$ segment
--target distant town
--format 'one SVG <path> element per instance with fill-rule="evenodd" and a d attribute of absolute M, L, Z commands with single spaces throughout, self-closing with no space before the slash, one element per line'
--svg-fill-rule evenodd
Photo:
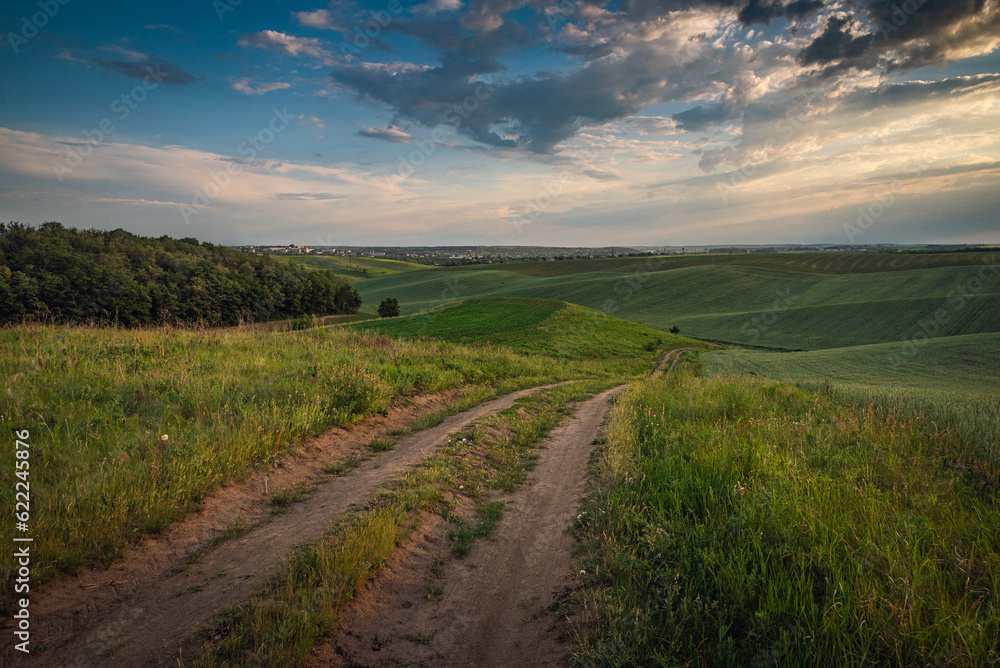
<path fill-rule="evenodd" d="M 527 261 L 548 261 L 626 257 L 649 255 L 752 254 L 808 252 L 852 253 L 867 252 L 919 253 L 936 252 L 965 252 L 989 250 L 991 246 L 963 244 L 945 245 L 912 245 L 890 244 L 853 245 L 814 244 L 760 245 L 732 245 L 601 247 L 492 246 L 304 246 L 291 244 L 287 245 L 239 245 L 232 248 L 255 254 L 272 255 L 307 255 L 389 259 L 439 266 Z"/>

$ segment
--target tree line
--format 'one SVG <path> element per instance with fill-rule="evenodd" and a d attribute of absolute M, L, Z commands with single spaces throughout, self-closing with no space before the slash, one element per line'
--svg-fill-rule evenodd
<path fill-rule="evenodd" d="M 90 322 L 128 326 L 199 323 L 214 327 L 295 317 L 307 314 L 325 315 L 356 312 L 362 303 L 358 293 L 346 282 L 325 271 L 312 271 L 268 257 L 254 255 L 190 238 L 142 237 L 125 231 L 81 230 L 50 221 L 36 228 L 14 222 L 0 225 L 0 324 L 19 323 L 26 319 L 68 323 Z"/>

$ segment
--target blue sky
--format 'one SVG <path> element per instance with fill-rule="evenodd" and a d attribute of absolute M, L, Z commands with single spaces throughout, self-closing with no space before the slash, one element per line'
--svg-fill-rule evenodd
<path fill-rule="evenodd" d="M 597 245 L 635 244 L 1000 242 L 1000 11 L 994 2 L 955 1 L 813 0 L 631 0 L 615 2 L 452 0 L 307 3 L 218 0 L 158 4 L 0 1 L 0 218 L 35 224 L 51 220 L 82 228 L 117 228 L 150 235 L 192 236 L 220 243 Z"/>

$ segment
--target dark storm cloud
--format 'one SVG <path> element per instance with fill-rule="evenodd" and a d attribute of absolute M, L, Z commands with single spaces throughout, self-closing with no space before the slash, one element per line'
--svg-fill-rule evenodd
<path fill-rule="evenodd" d="M 490 147 L 523 148 L 536 153 L 549 153 L 584 127 L 624 119 L 655 103 L 704 98 L 708 90 L 728 90 L 725 100 L 705 104 L 672 116 L 680 130 L 693 131 L 746 116 L 757 96 L 751 85 L 743 95 L 737 78 L 746 71 L 763 73 L 796 55 L 803 70 L 797 81 L 774 94 L 792 100 L 802 92 L 796 86 L 833 87 L 840 73 L 850 70 L 896 71 L 952 60 L 955 48 L 984 42 L 1000 32 L 1000 9 L 986 0 L 848 0 L 844 2 L 813 0 L 624 0 L 620 2 L 572 3 L 557 26 L 547 19 L 543 8 L 553 4 L 536 0 L 471 0 L 463 11 L 415 14 L 395 18 L 383 31 L 413 36 L 437 51 L 439 66 L 401 71 L 358 62 L 335 65 L 331 79 L 366 101 L 394 109 L 397 121 L 415 121 L 429 127 L 449 125 L 468 138 Z M 643 40 L 651 25 L 661 28 L 670 11 L 698 8 L 720 10 L 748 26 L 786 18 L 792 31 L 799 22 L 819 16 L 827 22 L 816 38 L 800 51 L 773 41 L 768 61 L 707 46 L 710 35 L 701 36 L 705 51 L 689 59 Z M 568 73 L 536 72 L 533 76 L 505 77 L 504 55 L 538 45 L 582 58 L 583 63 Z M 572 24 L 577 28 L 575 39 L 558 39 L 561 26 Z M 931 89 L 914 89 L 914 95 L 931 94 Z M 603 8 L 603 19 L 592 19 Z M 524 18 L 534 10 L 534 20 Z"/>
<path fill-rule="evenodd" d="M 852 30 L 846 18 L 831 18 L 824 32 L 799 54 L 802 65 L 829 65 L 832 71 L 848 68 L 865 69 L 881 67 L 893 70 L 903 70 L 934 64 L 943 64 L 954 59 L 951 53 L 973 42 L 977 42 L 1000 34 L 1000 9 L 995 2 L 984 0 L 870 0 L 853 3 L 857 14 L 866 18 L 869 25 L 868 29 Z"/>
<path fill-rule="evenodd" d="M 723 122 L 728 116 L 725 105 L 719 104 L 713 104 L 711 105 L 700 105 L 691 109 L 675 114 L 672 118 L 677 124 L 678 128 L 688 131 L 696 131 L 701 130 L 709 126 Z"/>
<path fill-rule="evenodd" d="M 176 65 L 154 57 L 140 62 L 111 61 L 98 59 L 94 61 L 98 65 L 112 70 L 131 78 L 144 79 L 149 79 L 153 82 L 168 85 L 185 85 L 197 81 L 195 77 Z"/>

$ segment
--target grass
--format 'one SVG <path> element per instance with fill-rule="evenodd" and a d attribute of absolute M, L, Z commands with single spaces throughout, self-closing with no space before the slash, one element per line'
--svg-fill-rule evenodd
<path fill-rule="evenodd" d="M 668 378 L 656 377 L 629 388 L 613 409 L 589 496 L 576 528 L 585 548 L 586 587 L 580 596 L 584 612 L 577 620 L 577 665 L 822 666 L 912 665 L 984 666 L 1000 661 L 1000 505 L 1000 443 L 985 454 L 926 419 L 854 404 L 787 385 L 745 379 L 699 377 L 681 367 Z"/>
<path fill-rule="evenodd" d="M 397 274 L 405 272 L 425 270 L 431 268 L 426 265 L 396 260 L 369 258 L 351 258 L 340 256 L 290 256 L 273 256 L 281 261 L 302 266 L 308 269 L 330 271 L 337 275 L 349 280 L 364 279 Z"/>
<path fill-rule="evenodd" d="M 624 374 L 635 374 L 650 366 L 668 350 L 687 345 L 700 345 L 697 341 L 608 316 L 603 313 L 571 304 L 536 299 L 494 298 L 490 299 L 472 299 L 427 313 L 409 317 L 365 322 L 352 326 L 364 331 L 376 331 L 390 335 L 411 338 L 426 336 L 467 344 L 480 343 L 505 347 L 520 353 L 545 355 L 556 359 L 586 361 L 585 363 L 616 367 Z"/>
<path fill-rule="evenodd" d="M 692 258 L 649 258 L 627 264 L 632 270 L 599 270 L 602 261 L 579 261 L 578 272 L 528 272 L 520 264 L 492 265 L 404 274 L 365 281 L 357 287 L 367 304 L 389 297 L 398 298 L 404 315 L 440 306 L 452 300 L 503 297 L 559 300 L 591 308 L 664 331 L 676 324 L 686 336 L 778 349 L 809 350 L 897 341 L 917 335 L 930 323 L 937 329 L 935 337 L 1000 332 L 1000 259 L 994 254 L 969 253 L 952 256 L 922 255 L 891 255 L 884 262 L 898 262 L 896 270 L 863 272 L 881 266 L 869 256 L 867 265 L 855 256 L 839 257 L 839 261 L 858 260 L 855 264 L 838 265 L 844 270 L 854 267 L 859 273 L 819 273 L 819 267 L 838 259 L 838 254 L 811 256 L 817 270 L 809 272 L 800 255 L 747 257 L 774 258 L 770 264 L 738 259 L 743 256 L 704 256 L 712 262 L 694 263 Z M 574 261 L 540 263 L 547 266 L 576 265 Z M 951 257 L 953 265 L 936 266 Z M 916 258 L 905 263 L 898 258 Z"/>
<path fill-rule="evenodd" d="M 0 370 L 7 383 L 0 397 L 0 426 L 30 432 L 31 533 L 33 537 L 33 583 L 40 585 L 58 571 L 71 571 L 88 562 L 108 563 L 145 533 L 157 533 L 199 506 L 200 501 L 220 485 L 243 478 L 256 468 L 267 465 L 305 438 L 384 410 L 398 398 L 468 386 L 467 401 L 481 401 L 503 392 L 565 379 L 616 376 L 621 365 L 560 360 L 487 346 L 471 348 L 444 342 L 405 342 L 374 333 L 318 328 L 300 332 L 271 332 L 256 330 L 137 330 L 26 326 L 0 329 Z M 14 499 L 14 450 L 0 451 L 0 521 L 3 527 L 0 554 L 4 599 L 10 601 Z"/>
<path fill-rule="evenodd" d="M 564 276 L 583 273 L 602 272 L 632 273 L 636 271 L 646 271 L 652 261 L 659 270 L 669 270 L 697 266 L 729 267 L 733 266 L 756 267 L 775 270 L 830 274 L 875 273 L 944 267 L 978 265 L 986 253 L 810 253 L 697 255 L 612 258 L 535 262 L 518 262 L 501 265 L 507 270 L 535 277 Z M 445 268 L 444 271 L 489 270 L 497 265 L 474 265 L 460 268 Z"/>
<path fill-rule="evenodd" d="M 572 383 L 536 393 L 457 436 L 434 456 L 387 485 L 359 515 L 341 520 L 320 540 L 292 554 L 284 567 L 252 601 L 219 615 L 210 626 L 184 648 L 185 666 L 202 667 L 302 665 L 314 643 L 337 628 L 342 610 L 385 563 L 398 543 L 417 526 L 421 512 L 435 512 L 452 521 L 450 535 L 454 554 L 466 553 L 475 539 L 491 535 L 502 516 L 504 502 L 491 496 L 503 488 L 507 478 L 524 476 L 536 459 L 533 448 L 567 412 L 567 403 L 582 399 L 608 384 Z M 466 496 L 477 508 L 473 528 L 458 523 L 454 516 L 458 495 Z M 441 583 L 431 578 L 426 592 L 430 599 L 444 592 Z"/>
<path fill-rule="evenodd" d="M 920 340 L 919 345 L 911 343 L 882 344 L 806 352 L 778 353 L 741 350 L 718 351 L 700 355 L 707 375 L 745 375 L 789 382 L 810 389 L 830 389 L 848 400 L 907 411 L 939 419 L 958 437 L 986 448 L 1000 437 L 1000 334 L 980 334 Z"/>

